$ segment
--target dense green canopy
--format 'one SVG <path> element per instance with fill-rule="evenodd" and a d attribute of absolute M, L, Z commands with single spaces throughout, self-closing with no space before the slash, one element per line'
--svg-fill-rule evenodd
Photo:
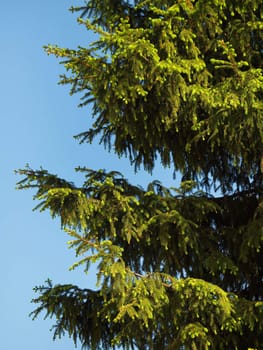
<path fill-rule="evenodd" d="M 181 171 L 188 180 L 200 174 L 203 182 L 208 183 L 209 179 L 219 182 L 223 190 L 230 189 L 235 185 L 248 186 L 248 182 L 258 182 L 259 166 L 262 153 L 263 122 L 262 117 L 262 91 L 263 87 L 262 74 L 262 15 L 259 1 L 206 1 L 139 1 L 134 4 L 123 1 L 88 1 L 85 13 L 91 15 L 91 20 L 81 20 L 87 27 L 100 34 L 100 39 L 90 47 L 71 50 L 52 47 L 47 47 L 47 52 L 66 59 L 65 66 L 72 74 L 68 77 L 64 76 L 60 82 L 72 84 L 72 93 L 83 92 L 83 104 L 94 101 L 94 114 L 96 119 L 92 129 L 79 135 L 81 141 L 92 141 L 95 135 L 100 134 L 104 143 L 114 146 L 114 151 L 121 155 L 128 154 L 137 167 L 142 164 L 150 171 L 153 167 L 158 153 L 164 165 L 170 165 Z"/>
<path fill-rule="evenodd" d="M 19 172 L 26 177 L 19 183 L 19 188 L 36 188 L 37 209 L 44 210 L 49 209 L 52 217 L 59 216 L 63 227 L 73 239 L 69 243 L 81 259 L 72 268 L 83 264 L 87 270 L 92 262 L 97 264 L 98 290 L 83 289 L 70 285 L 52 285 L 51 281 L 35 290 L 40 294 L 34 301 L 39 305 L 33 315 L 45 310 L 48 316 L 56 316 L 55 336 L 67 333 L 90 349 L 110 349 L 119 345 L 126 349 L 152 350 L 157 349 L 263 349 L 263 256 L 262 252 L 263 232 L 263 85 L 262 64 L 263 60 L 262 7 L 260 1 L 214 0 L 143 1 L 91 0 L 73 11 L 80 11 L 79 22 L 98 34 L 98 40 L 87 48 L 81 47 L 74 50 L 47 46 L 46 51 L 61 58 L 69 74 L 61 77 L 61 84 L 71 84 L 71 93 L 82 93 L 82 105 L 93 104 L 94 127 L 77 136 L 80 142 L 91 141 L 99 134 L 103 143 L 119 155 L 128 155 L 136 170 L 141 166 L 151 172 L 159 156 L 163 165 L 172 167 L 183 176 L 180 188 L 167 188 L 157 181 L 148 185 L 145 189 L 131 184 L 118 172 L 95 171 L 84 168 L 77 169 L 85 178 L 83 186 L 79 187 L 44 170 L 23 169 Z M 220 194 L 215 197 L 211 191 L 217 188 Z"/>

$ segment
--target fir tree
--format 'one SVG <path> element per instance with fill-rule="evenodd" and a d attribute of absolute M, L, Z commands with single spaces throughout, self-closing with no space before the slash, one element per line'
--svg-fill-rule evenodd
<path fill-rule="evenodd" d="M 141 165 L 148 171 L 152 171 L 158 156 L 164 167 L 173 167 L 177 175 L 182 174 L 181 188 L 167 188 L 156 180 L 145 189 L 131 184 L 118 172 L 93 171 L 83 168 L 76 169 L 84 175 L 83 187 L 79 187 L 44 170 L 20 169 L 23 176 L 18 188 L 37 188 L 35 198 L 41 201 L 36 208 L 50 211 L 52 217 L 60 216 L 62 226 L 72 238 L 70 244 L 80 259 L 72 268 L 82 265 L 88 270 L 91 263 L 97 263 L 97 290 L 81 289 L 73 285 L 53 285 L 49 280 L 45 286 L 37 287 L 35 318 L 43 311 L 56 318 L 54 337 L 67 333 L 88 349 L 112 349 L 119 346 L 124 349 L 152 350 L 157 349 L 228 349 L 232 350 L 263 349 L 263 188 L 262 183 L 263 163 L 263 81 L 262 70 L 263 42 L 262 5 L 260 0 L 150 0 L 87 0 L 83 7 L 71 9 L 80 13 L 79 23 L 98 34 L 98 40 L 86 48 L 70 49 L 47 45 L 46 52 L 60 58 L 69 74 L 61 77 L 61 84 L 71 84 L 71 94 L 82 93 L 81 107 L 92 103 L 94 123 L 93 127 L 77 136 L 80 142 L 91 142 L 98 134 L 106 147 L 112 149 L 120 156 L 128 156 L 136 171 Z"/>

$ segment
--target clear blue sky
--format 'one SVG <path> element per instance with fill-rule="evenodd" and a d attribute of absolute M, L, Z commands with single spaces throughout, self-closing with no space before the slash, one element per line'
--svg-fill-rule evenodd
<path fill-rule="evenodd" d="M 42 283 L 49 277 L 56 283 L 71 283 L 90 288 L 94 285 L 94 275 L 84 275 L 81 269 L 73 272 L 68 271 L 69 266 L 75 261 L 74 252 L 67 249 L 66 243 L 68 238 L 64 232 L 60 230 L 59 221 L 51 219 L 48 213 L 31 212 L 35 204 L 32 200 L 33 191 L 15 191 L 15 185 L 19 178 L 14 173 L 14 169 L 23 168 L 27 162 L 34 168 L 42 167 L 69 180 L 80 180 L 73 171 L 76 166 L 85 166 L 96 169 L 119 170 L 134 183 L 143 185 L 155 179 L 160 179 L 167 186 L 175 185 L 172 176 L 172 171 L 164 171 L 158 166 L 152 177 L 142 172 L 136 175 L 126 159 L 119 160 L 116 156 L 109 154 L 100 145 L 79 145 L 72 136 L 87 129 L 90 124 L 90 109 L 77 109 L 78 97 L 69 97 L 67 88 L 58 85 L 58 76 L 63 70 L 55 58 L 46 56 L 41 46 L 49 43 L 74 48 L 79 44 L 86 45 L 92 40 L 92 35 L 76 23 L 75 18 L 67 9 L 72 5 L 82 4 L 80 0 L 68 0 L 24 1 L 2 1 L 0 15 L 1 69 L 0 102 L 1 116 L 0 188 L 1 192 L 0 210 L 1 220 L 1 253 L 0 257 L 1 281 L 0 297 L 1 309 L 0 316 L 1 350 L 63 350 L 74 349 L 73 342 L 66 337 L 53 343 L 50 329 L 52 321 L 43 321 L 41 317 L 33 322 L 28 316 L 33 307 L 30 301 L 34 296 L 33 287 Z"/>

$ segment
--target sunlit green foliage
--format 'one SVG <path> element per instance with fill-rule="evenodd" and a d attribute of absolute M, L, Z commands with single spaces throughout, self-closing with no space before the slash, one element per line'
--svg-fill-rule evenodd
<path fill-rule="evenodd" d="M 246 186 L 250 179 L 257 181 L 262 148 L 263 123 L 262 118 L 262 89 L 263 85 L 262 70 L 262 33 L 263 25 L 261 21 L 262 9 L 259 1 L 139 1 L 134 4 L 124 1 L 87 1 L 87 9 L 90 19 L 83 18 L 79 21 L 100 35 L 100 39 L 88 48 L 80 48 L 76 50 L 63 49 L 51 46 L 46 47 L 47 52 L 63 58 L 66 69 L 72 73 L 68 76 L 63 76 L 60 83 L 72 85 L 72 93 L 83 92 L 82 105 L 93 100 L 95 121 L 92 129 L 79 135 L 81 141 L 92 141 L 95 135 L 100 134 L 103 142 L 121 155 L 128 154 L 138 168 L 142 163 L 146 169 L 151 170 L 158 154 L 164 165 L 172 165 L 189 179 L 199 175 L 204 183 L 209 183 L 209 179 L 219 181 L 223 190 L 232 189 L 232 184 Z"/>
<path fill-rule="evenodd" d="M 103 143 L 119 155 L 128 155 L 136 170 L 141 166 L 151 172 L 159 155 L 163 166 L 171 166 L 183 176 L 180 188 L 167 188 L 157 181 L 149 184 L 145 189 L 131 184 L 118 172 L 93 171 L 85 168 L 76 169 L 85 177 L 83 185 L 78 187 L 44 170 L 23 169 L 19 171 L 25 178 L 19 182 L 19 188 L 36 188 L 37 210 L 50 210 L 52 217 L 60 216 L 62 228 L 70 235 L 69 247 L 75 249 L 78 259 L 71 269 L 82 265 L 86 271 L 94 262 L 97 267 L 97 290 L 83 289 L 70 285 L 52 285 L 51 281 L 35 290 L 40 294 L 34 301 L 39 307 L 32 313 L 35 317 L 42 311 L 57 318 L 54 337 L 67 333 L 89 349 L 110 349 L 120 346 L 125 349 L 171 349 L 200 350 L 219 349 L 242 350 L 263 348 L 263 188 L 262 184 L 263 162 L 263 80 L 262 71 L 263 41 L 262 6 L 259 1 L 236 0 L 226 1 L 221 0 L 135 1 L 89 0 L 80 8 L 71 11 L 80 11 L 79 23 L 98 34 L 98 40 L 87 48 L 81 47 L 75 50 L 46 46 L 46 52 L 63 59 L 63 63 L 69 74 L 61 77 L 61 84 L 71 84 L 71 93 L 82 93 L 82 107 L 91 102 L 95 121 L 91 129 L 77 136 L 80 142 L 91 142 L 99 134 Z M 218 196 L 212 194 L 213 189 L 218 189 Z"/>

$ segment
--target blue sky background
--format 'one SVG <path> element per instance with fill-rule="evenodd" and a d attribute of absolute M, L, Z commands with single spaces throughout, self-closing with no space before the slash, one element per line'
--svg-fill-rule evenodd
<path fill-rule="evenodd" d="M 78 45 L 87 45 L 92 39 L 92 34 L 88 33 L 83 26 L 77 24 L 74 16 L 67 10 L 73 5 L 82 4 L 82 1 L 67 0 L 25 1 L 14 0 L 1 2 L 0 21 L 0 33 L 1 53 L 0 57 L 1 75 L 0 95 L 1 123 L 0 182 L 1 198 L 0 202 L 1 228 L 0 264 L 1 274 L 0 302 L 1 310 L 0 314 L 1 348 L 5 350 L 13 350 L 18 348 L 22 350 L 62 350 L 74 349 L 73 342 L 66 337 L 53 343 L 50 329 L 52 321 L 43 321 L 41 317 L 34 322 L 27 316 L 34 307 L 29 301 L 34 297 L 33 286 L 42 284 L 48 277 L 55 283 L 71 283 L 90 288 L 94 285 L 94 273 L 86 275 L 80 269 L 70 273 L 67 268 L 75 262 L 74 252 L 67 249 L 68 236 L 60 229 L 59 221 L 51 219 L 48 212 L 44 213 L 32 212 L 32 208 L 37 204 L 32 201 L 33 191 L 15 191 L 15 184 L 20 178 L 14 174 L 14 169 L 23 168 L 28 162 L 32 168 L 42 167 L 69 180 L 81 181 L 81 176 L 74 173 L 74 168 L 79 165 L 96 169 L 103 168 L 120 171 L 135 184 L 145 185 L 155 179 L 159 179 L 167 186 L 175 185 L 171 170 L 163 171 L 162 167 L 157 167 L 152 177 L 143 172 L 135 174 L 128 161 L 107 152 L 100 145 L 79 145 L 72 137 L 90 126 L 90 108 L 77 109 L 78 97 L 69 97 L 68 88 L 57 85 L 58 75 L 63 72 L 63 68 L 54 57 L 49 57 L 44 53 L 42 46 L 49 43 L 74 48 Z"/>

